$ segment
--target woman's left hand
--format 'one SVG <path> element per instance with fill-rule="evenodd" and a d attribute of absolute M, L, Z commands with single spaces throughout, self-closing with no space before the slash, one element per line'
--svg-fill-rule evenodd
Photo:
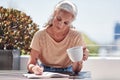
<path fill-rule="evenodd" d="M 89 54 L 89 50 L 85 47 L 84 49 L 83 47 L 83 59 L 85 62 L 88 58 Z"/>
<path fill-rule="evenodd" d="M 81 60 L 82 61 L 73 62 L 72 64 L 72 68 L 73 72 L 77 73 L 81 71 L 82 67 L 82 65 L 83 61 Z"/>

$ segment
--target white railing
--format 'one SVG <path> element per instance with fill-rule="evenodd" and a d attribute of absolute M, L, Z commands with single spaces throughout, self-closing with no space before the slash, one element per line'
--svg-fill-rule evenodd
<path fill-rule="evenodd" d="M 120 41 L 118 45 L 118 42 L 117 44 L 105 45 L 88 45 L 87 47 L 91 48 L 89 47 L 93 48 L 91 47 L 96 48 L 97 46 L 98 50 L 97 48 L 97 53 L 92 53 L 94 52 L 90 53 L 90 56 L 96 57 L 94 56 L 101 57 L 106 57 L 104 56 L 108 57 L 112 56 L 116 57 L 120 57 Z"/>

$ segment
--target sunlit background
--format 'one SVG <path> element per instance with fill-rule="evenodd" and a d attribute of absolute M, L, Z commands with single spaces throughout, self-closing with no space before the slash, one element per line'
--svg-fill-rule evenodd
<path fill-rule="evenodd" d="M 82 32 L 84 37 L 87 44 L 87 46 L 90 51 L 90 56 L 89 56 L 87 61 L 84 61 L 84 66 L 82 70 L 85 71 L 89 71 L 91 72 L 92 80 L 120 80 L 120 68 L 119 70 L 120 64 L 120 0 L 69 0 L 72 1 L 77 6 L 78 10 L 78 14 L 76 19 L 73 23 L 74 27 L 78 30 Z M 48 20 L 52 14 L 54 10 L 55 5 L 62 0 L 0 0 L 0 54 L 0 64 L 1 64 L 0 69 L 2 68 L 9 67 L 9 66 L 5 66 L 10 64 L 10 67 L 10 68 L 14 70 L 14 68 L 20 68 L 20 70 L 27 70 L 27 68 L 26 68 L 29 55 L 25 55 L 30 51 L 29 47 L 30 41 L 31 40 L 34 33 L 34 32 L 38 30 L 38 28 L 41 29 Z M 11 52 L 6 53 L 6 49 L 10 49 L 14 47 L 9 46 L 7 45 L 11 45 L 11 44 L 18 48 L 22 52 L 15 52 L 15 50 L 11 51 L 17 55 L 22 54 L 20 56 L 20 62 L 16 62 L 19 61 L 19 58 L 16 58 L 16 55 L 13 55 L 12 54 L 12 58 L 7 54 Z M 13 79 L 13 76 L 10 70 L 10 75 L 11 75 Z M 13 64 L 11 64 L 12 60 L 13 57 Z M 7 63 L 2 67 L 1 66 L 5 63 Z M 7 16 L 7 20 L 6 18 L 5 16 Z M 13 65 L 13 69 L 12 67 L 11 65 Z M 14 75 L 17 76 L 17 74 Z"/>
<path fill-rule="evenodd" d="M 120 18 L 120 0 L 69 0 L 72 1 L 77 6 L 78 10 L 78 15 L 76 19 L 73 23 L 73 24 L 76 28 L 77 29 L 85 34 L 88 38 L 94 42 L 95 42 L 97 47 L 99 46 L 99 51 L 98 49 L 99 56 L 107 55 L 109 54 L 114 55 L 110 53 L 112 52 L 116 53 L 118 57 L 120 54 Z M 39 25 L 39 28 L 42 28 L 47 21 L 50 17 L 53 12 L 55 6 L 60 0 L 40 0 L 0 0 L 0 6 L 2 6 L 5 8 L 13 8 L 24 12 L 31 17 L 33 21 Z"/>

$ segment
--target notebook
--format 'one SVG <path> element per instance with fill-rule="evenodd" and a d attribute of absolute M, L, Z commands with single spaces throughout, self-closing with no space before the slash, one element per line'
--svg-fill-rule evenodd
<path fill-rule="evenodd" d="M 34 79 L 45 78 L 69 78 L 69 75 L 67 74 L 58 73 L 54 72 L 43 72 L 43 74 L 41 75 L 39 75 L 28 73 L 22 75 L 30 79 Z"/>

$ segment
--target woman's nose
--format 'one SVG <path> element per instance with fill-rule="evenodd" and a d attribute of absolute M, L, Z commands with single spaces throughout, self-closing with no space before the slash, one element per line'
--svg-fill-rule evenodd
<path fill-rule="evenodd" d="M 64 27 L 63 23 L 59 23 L 59 26 L 57 27 L 62 28 Z"/>
<path fill-rule="evenodd" d="M 60 28 L 61 27 L 65 26 L 64 25 L 64 24 L 61 20 L 59 23 Z"/>

